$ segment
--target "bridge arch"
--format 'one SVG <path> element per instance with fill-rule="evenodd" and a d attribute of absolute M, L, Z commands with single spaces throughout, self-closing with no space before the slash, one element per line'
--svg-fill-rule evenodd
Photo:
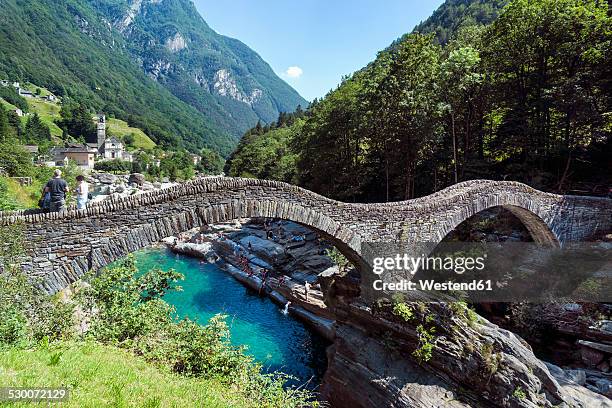
<path fill-rule="evenodd" d="M 0 212 L 0 225 L 22 224 L 24 228 L 26 253 L 21 265 L 32 280 L 39 281 L 47 292 L 54 293 L 80 278 L 87 271 L 105 266 L 121 257 L 173 235 L 205 224 L 242 218 L 261 217 L 289 220 L 314 229 L 328 239 L 363 272 L 368 270 L 362 251 L 364 244 L 382 242 L 405 243 L 438 243 L 461 222 L 483 210 L 496 206 L 508 208 L 525 224 L 537 242 L 550 245 L 582 240 L 594 234 L 609 231 L 612 226 L 612 199 L 564 196 L 541 192 L 518 182 L 475 180 L 460 183 L 425 197 L 401 202 L 379 204 L 352 204 L 335 201 L 296 186 L 276 181 L 236 178 L 206 177 L 171 187 L 126 197 L 113 197 L 82 210 L 72 207 L 61 213 L 44 213 L 33 211 Z"/>
<path fill-rule="evenodd" d="M 198 206 L 192 210 L 168 217 L 163 217 L 129 232 L 124 236 L 110 240 L 102 247 L 92 251 L 88 269 L 98 270 L 134 252 L 152 245 L 164 238 L 170 236 L 174 236 L 205 225 L 227 222 L 248 218 L 264 218 L 295 222 L 312 230 L 330 242 L 348 259 L 356 266 L 364 266 L 363 261 L 360 255 L 361 237 L 324 214 L 286 201 L 264 201 L 245 200 L 229 203 L 214 204 L 209 206 Z"/>
<path fill-rule="evenodd" d="M 472 207 L 462 210 L 459 217 L 453 217 L 452 221 L 444 224 L 438 232 L 440 238 L 439 242 L 441 242 L 453 231 L 461 224 L 469 220 L 490 209 L 499 208 L 506 210 L 516 217 L 529 233 L 534 242 L 540 246 L 560 248 L 561 244 L 558 238 L 541 216 L 529 209 L 514 204 L 506 205 L 495 205 L 480 209 Z"/>

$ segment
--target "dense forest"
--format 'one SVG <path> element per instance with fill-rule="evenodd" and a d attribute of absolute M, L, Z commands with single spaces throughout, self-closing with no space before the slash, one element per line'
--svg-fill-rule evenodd
<path fill-rule="evenodd" d="M 464 23 L 441 37 L 437 23 L 424 22 L 416 32 L 405 36 L 380 53 L 374 62 L 349 77 L 321 100 L 313 102 L 300 120 L 265 131 L 256 129 L 249 131 L 228 162 L 226 169 L 230 175 L 271 178 L 297 183 L 327 196 L 347 201 L 388 201 L 422 196 L 463 180 L 478 178 L 518 180 L 548 191 L 592 193 L 598 183 L 605 186 L 612 182 L 611 66 L 611 19 L 608 13 L 608 3 L 594 0 L 515 0 L 506 5 L 491 24 L 478 24 L 478 20 L 461 13 Z M 475 16 L 479 6 L 487 7 L 486 17 L 498 13 L 485 2 L 474 1 L 467 14 Z M 439 12 L 431 18 L 444 20 Z"/>

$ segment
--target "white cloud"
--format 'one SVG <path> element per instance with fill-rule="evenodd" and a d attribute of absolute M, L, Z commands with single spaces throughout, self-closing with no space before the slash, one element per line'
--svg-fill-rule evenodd
<path fill-rule="evenodd" d="M 303 70 L 300 67 L 296 66 L 290 66 L 286 71 L 285 73 L 288 77 L 293 78 L 298 78 L 303 74 Z"/>

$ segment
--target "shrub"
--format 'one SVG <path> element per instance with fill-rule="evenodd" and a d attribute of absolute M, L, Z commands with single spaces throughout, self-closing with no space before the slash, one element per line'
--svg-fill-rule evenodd
<path fill-rule="evenodd" d="M 517 386 L 513 392 L 513 397 L 514 397 L 520 400 L 524 400 L 527 396 L 526 393 L 521 386 Z"/>
<path fill-rule="evenodd" d="M 393 314 L 401 318 L 405 321 L 407 321 L 411 320 L 414 314 L 413 313 L 413 309 L 404 302 L 399 302 L 394 305 L 393 310 Z"/>
<path fill-rule="evenodd" d="M 298 390 L 286 390 L 282 387 L 288 377 L 282 374 L 262 374 L 260 365 L 254 363 L 251 357 L 244 354 L 242 348 L 231 345 L 229 329 L 224 315 L 214 316 L 204 327 L 188 319 L 176 321 L 174 308 L 160 298 L 170 290 L 181 290 L 177 284 L 183 277 L 178 272 L 155 269 L 139 275 L 133 258 L 129 257 L 96 277 L 90 277 L 91 285 L 79 292 L 79 303 L 92 315 L 92 324 L 86 338 L 131 349 L 148 360 L 167 367 L 180 374 L 208 378 L 214 378 L 242 389 L 248 396 L 264 406 L 302 406 L 310 397 L 309 392 Z"/>
<path fill-rule="evenodd" d="M 434 326 L 428 329 L 421 324 L 416 327 L 419 343 L 417 348 L 413 351 L 412 355 L 416 358 L 419 363 L 427 362 L 431 359 L 433 350 L 435 346 L 434 341 L 435 335 L 434 337 L 435 330 Z"/>
<path fill-rule="evenodd" d="M 132 163 L 119 159 L 114 159 L 112 160 L 99 161 L 95 163 L 94 168 L 96 170 L 107 172 L 116 173 L 129 173 L 132 168 Z"/>
<path fill-rule="evenodd" d="M 23 231 L 20 225 L 0 227 L 0 242 L 4 243 L 0 248 L 0 323 L 0 346 L 22 346 L 26 347 L 39 341 L 44 338 L 53 340 L 70 337 L 72 328 L 72 306 L 60 302 L 56 299 L 45 294 L 30 282 L 20 267 L 20 258 L 22 254 Z"/>

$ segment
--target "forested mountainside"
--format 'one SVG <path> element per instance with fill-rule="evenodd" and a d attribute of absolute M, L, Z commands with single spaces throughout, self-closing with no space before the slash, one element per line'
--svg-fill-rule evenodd
<path fill-rule="evenodd" d="M 490 10 L 481 15 L 493 15 L 500 1 L 447 2 L 417 29 L 451 36 L 450 40 L 416 32 L 406 35 L 379 54 L 377 59 L 348 78 L 320 101 L 314 101 L 304 115 L 289 125 L 253 128 L 226 164 L 228 174 L 281 179 L 294 182 L 327 196 L 347 201 L 382 201 L 406 199 L 427 194 L 463 180 L 478 178 L 517 180 L 548 191 L 606 194 L 612 182 L 612 122 L 611 55 L 612 25 L 607 2 L 591 0 L 515 0 L 509 2 L 490 24 L 468 24 L 478 21 L 479 10 Z M 443 23 L 446 30 L 437 29 Z"/>
<path fill-rule="evenodd" d="M 276 76 L 265 62 L 244 44 L 217 34 L 208 27 L 191 2 L 184 0 L 60 0 L 51 2 L 40 0 L 0 0 L 0 79 L 35 83 L 62 97 L 85 104 L 93 111 L 103 111 L 145 131 L 160 145 L 188 148 L 195 151 L 203 147 L 210 147 L 226 155 L 233 149 L 240 134 L 259 120 L 270 121 L 285 109 L 290 111 L 307 103 L 291 88 Z"/>
<path fill-rule="evenodd" d="M 434 33 L 438 41 L 443 44 L 449 41 L 454 34 L 464 27 L 480 24 L 488 24 L 495 20 L 503 6 L 508 3 L 508 0 L 447 0 L 427 19 L 415 27 L 414 32 L 426 34 L 429 33 Z"/>
<path fill-rule="evenodd" d="M 236 137 L 259 121 L 268 122 L 274 121 L 280 112 L 293 111 L 298 105 L 307 106 L 307 102 L 292 88 L 277 76 L 266 62 L 256 53 L 240 41 L 220 35 L 209 27 L 190 0 L 87 0 L 93 7 L 103 14 L 112 27 L 122 34 L 130 53 L 148 75 L 168 89 L 177 97 L 200 110 L 213 123 Z"/>

